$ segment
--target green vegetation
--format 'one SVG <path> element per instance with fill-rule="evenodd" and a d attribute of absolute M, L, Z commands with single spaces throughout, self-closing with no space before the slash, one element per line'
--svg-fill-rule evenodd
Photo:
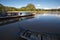
<path fill-rule="evenodd" d="M 6 7 L 1 4 L 0 5 L 0 16 L 1 16 L 5 15 L 3 16 L 7 15 L 5 13 L 7 12 L 5 8 Z"/>
<path fill-rule="evenodd" d="M 25 7 L 23 7 L 19 10 L 24 11 L 35 11 L 36 9 L 34 5 L 33 4 L 29 4 Z"/>
<path fill-rule="evenodd" d="M 1 3 L 0 5 L 0 11 L 4 10 L 9 11 L 35 11 L 36 9 L 34 5 L 33 4 L 29 4 L 25 7 L 19 8 L 11 7 L 3 6 Z"/>
<path fill-rule="evenodd" d="M 11 7 L 5 6 L 1 4 L 0 5 L 0 14 L 3 13 L 3 14 L 8 11 L 32 11 L 37 12 L 35 11 L 39 12 L 43 11 L 41 12 L 52 11 L 60 11 L 60 9 L 47 9 L 49 10 L 45 9 L 36 9 L 34 5 L 32 4 L 28 4 L 27 6 L 20 8 Z"/>
<path fill-rule="evenodd" d="M 0 12 L 4 10 L 5 11 L 41 11 L 41 9 L 36 9 L 34 5 L 32 4 L 28 4 L 27 6 L 20 8 L 11 7 L 3 6 L 1 3 L 0 6 Z M 55 10 L 60 11 L 60 9 L 51 9 L 45 10 L 47 9 L 42 9 L 42 11 L 57 11 Z"/>

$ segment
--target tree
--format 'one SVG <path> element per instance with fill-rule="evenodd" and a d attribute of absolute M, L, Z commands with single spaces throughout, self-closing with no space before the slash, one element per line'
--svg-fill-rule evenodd
<path fill-rule="evenodd" d="M 5 16 L 6 14 L 5 5 L 4 7 L 1 3 L 0 6 L 0 16 Z"/>

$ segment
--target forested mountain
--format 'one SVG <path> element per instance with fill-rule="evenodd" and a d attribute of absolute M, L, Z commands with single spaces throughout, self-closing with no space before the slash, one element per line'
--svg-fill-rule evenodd
<path fill-rule="evenodd" d="M 23 7 L 18 10 L 22 11 L 35 11 L 36 9 L 34 5 L 33 4 L 29 4 L 25 7 Z"/>

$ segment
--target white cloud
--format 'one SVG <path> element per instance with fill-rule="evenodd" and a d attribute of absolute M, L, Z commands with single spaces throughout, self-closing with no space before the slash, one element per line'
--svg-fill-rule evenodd
<path fill-rule="evenodd" d="M 42 7 L 39 7 L 42 5 L 38 4 L 36 6 L 37 9 Z"/>
<path fill-rule="evenodd" d="M 36 7 L 38 9 L 42 7 Z"/>
<path fill-rule="evenodd" d="M 59 9 L 60 7 L 59 5 L 58 7 L 50 8 L 53 9 Z"/>
<path fill-rule="evenodd" d="M 49 7 L 45 8 L 42 9 L 59 9 L 60 7 L 48 8 Z"/>
<path fill-rule="evenodd" d="M 36 5 L 39 7 L 42 5 L 38 4 Z"/>
<path fill-rule="evenodd" d="M 59 9 L 60 7 L 60 6 L 56 7 L 42 7 L 41 4 L 36 4 L 36 8 L 39 9 Z"/>
<path fill-rule="evenodd" d="M 53 9 L 51 8 L 42 8 L 45 9 Z"/>
<path fill-rule="evenodd" d="M 60 7 L 60 6 L 58 7 L 56 8 L 59 9 Z"/>

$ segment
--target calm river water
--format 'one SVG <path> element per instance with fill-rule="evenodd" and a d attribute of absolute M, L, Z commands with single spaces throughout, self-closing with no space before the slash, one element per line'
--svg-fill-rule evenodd
<path fill-rule="evenodd" d="M 18 36 L 19 38 L 20 31 L 25 30 L 25 29 L 28 30 L 39 33 L 49 33 L 60 34 L 60 16 L 57 16 L 49 14 L 37 14 L 33 17 L 28 17 L 18 18 L 17 21 L 11 22 L 6 23 L 8 24 L 0 25 L 0 40 L 17 40 Z"/>

